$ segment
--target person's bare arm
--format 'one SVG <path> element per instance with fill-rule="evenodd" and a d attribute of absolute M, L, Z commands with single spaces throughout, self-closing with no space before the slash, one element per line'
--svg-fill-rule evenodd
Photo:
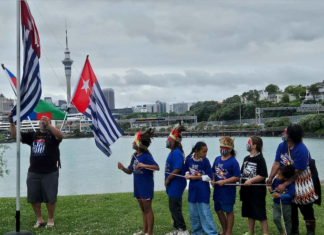
<path fill-rule="evenodd" d="M 12 139 L 16 139 L 17 135 L 16 131 L 16 127 L 12 119 L 12 114 L 11 111 L 8 115 L 10 126 L 10 130 Z M 20 141 L 22 141 L 22 138 L 20 134 Z"/>
<path fill-rule="evenodd" d="M 51 125 L 51 122 L 49 118 L 44 116 L 41 119 L 42 122 L 43 120 L 45 124 L 48 128 L 50 132 L 51 131 L 54 136 L 55 136 L 58 141 L 59 139 L 59 141 L 63 139 L 63 135 L 62 132 L 55 127 Z"/>
<path fill-rule="evenodd" d="M 280 162 L 274 162 L 274 164 L 273 164 L 271 172 L 269 177 L 266 183 L 269 187 L 271 185 L 274 178 L 277 173 L 279 168 L 280 168 Z"/>

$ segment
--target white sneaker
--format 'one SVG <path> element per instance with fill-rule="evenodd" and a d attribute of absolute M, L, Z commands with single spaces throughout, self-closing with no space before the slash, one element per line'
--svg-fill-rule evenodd
<path fill-rule="evenodd" d="M 139 232 L 132 234 L 134 235 L 146 235 L 141 231 Z"/>
<path fill-rule="evenodd" d="M 178 234 L 178 230 L 176 229 L 174 229 L 174 230 L 164 235 L 177 235 Z"/>
<path fill-rule="evenodd" d="M 190 234 L 188 230 L 184 231 L 181 229 L 179 229 L 177 235 L 190 235 Z"/>

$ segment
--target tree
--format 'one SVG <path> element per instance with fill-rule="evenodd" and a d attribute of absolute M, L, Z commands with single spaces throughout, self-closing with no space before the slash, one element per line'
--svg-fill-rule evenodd
<path fill-rule="evenodd" d="M 290 99 L 288 94 L 284 94 L 282 97 L 281 102 L 285 103 L 289 103 Z"/>
<path fill-rule="evenodd" d="M 315 100 L 315 96 L 319 93 L 319 89 L 317 85 L 315 84 L 311 85 L 309 88 L 309 92 L 313 97 L 314 101 Z"/>
<path fill-rule="evenodd" d="M 293 93 L 295 86 L 294 85 L 291 85 L 287 86 L 284 90 L 286 93 L 293 94 Z"/>
<path fill-rule="evenodd" d="M 249 101 L 256 103 L 257 103 L 260 97 L 260 95 L 258 91 L 256 90 L 250 90 L 246 95 L 246 99 Z"/>
<path fill-rule="evenodd" d="M 273 84 L 269 84 L 271 85 L 268 85 L 265 89 L 268 93 L 269 94 L 277 92 L 280 90 L 278 86 Z"/>
<path fill-rule="evenodd" d="M 223 104 L 239 103 L 241 102 L 240 96 L 239 95 L 235 95 L 233 96 L 228 98 L 224 100 L 223 99 Z"/>
<path fill-rule="evenodd" d="M 306 88 L 299 85 L 300 86 L 295 87 L 293 90 L 292 94 L 294 94 L 298 100 L 300 97 L 301 96 L 305 96 L 306 94 Z"/>
<path fill-rule="evenodd" d="M 9 170 L 7 168 L 7 162 L 4 158 L 4 154 L 9 147 L 6 145 L 0 144 L 0 177 L 3 177 L 5 173 L 6 174 L 9 174 Z"/>

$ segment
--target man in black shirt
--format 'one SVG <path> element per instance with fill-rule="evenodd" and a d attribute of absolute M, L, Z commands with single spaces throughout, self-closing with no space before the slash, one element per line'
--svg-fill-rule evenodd
<path fill-rule="evenodd" d="M 31 147 L 30 162 L 27 178 L 27 194 L 28 202 L 32 204 L 33 209 L 37 217 L 37 221 L 34 227 L 38 228 L 45 225 L 41 211 L 41 203 L 46 203 L 48 214 L 48 221 L 46 227 L 54 227 L 54 218 L 55 205 L 57 200 L 58 186 L 58 179 L 59 175 L 58 168 L 58 164 L 60 167 L 60 156 L 59 145 L 62 140 L 63 136 L 62 132 L 50 124 L 52 123 L 48 117 L 43 116 L 39 123 L 40 130 L 36 132 L 22 133 L 20 135 L 21 142 L 30 146 Z M 12 120 L 11 113 L 8 115 L 10 122 L 10 129 L 12 138 L 16 140 L 16 127 Z"/>

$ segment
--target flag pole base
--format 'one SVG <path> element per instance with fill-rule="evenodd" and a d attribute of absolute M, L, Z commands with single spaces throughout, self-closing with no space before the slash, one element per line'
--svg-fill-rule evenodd
<path fill-rule="evenodd" d="M 34 233 L 27 231 L 19 231 L 21 232 L 11 231 L 13 232 L 9 232 L 2 235 L 34 235 Z"/>

